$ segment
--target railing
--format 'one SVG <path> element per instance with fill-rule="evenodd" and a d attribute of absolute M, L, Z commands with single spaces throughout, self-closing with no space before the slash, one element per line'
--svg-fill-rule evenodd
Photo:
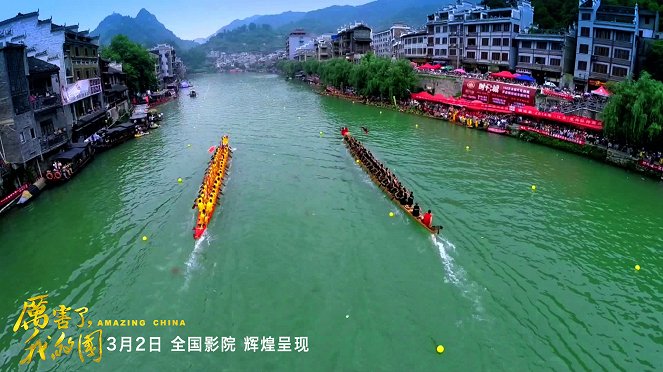
<path fill-rule="evenodd" d="M 37 112 L 50 108 L 60 106 L 62 105 L 61 100 L 59 95 L 55 94 L 47 97 L 43 96 L 37 97 L 36 101 L 31 103 L 34 111 Z"/>
<path fill-rule="evenodd" d="M 65 133 L 61 133 L 56 135 L 54 134 L 49 135 L 41 139 L 40 142 L 42 152 L 47 152 L 67 142 L 68 138 L 66 131 Z"/>

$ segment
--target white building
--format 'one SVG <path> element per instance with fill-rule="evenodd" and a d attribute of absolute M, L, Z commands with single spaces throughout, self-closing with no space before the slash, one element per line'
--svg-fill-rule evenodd
<path fill-rule="evenodd" d="M 296 59 L 296 49 L 309 43 L 314 42 L 314 37 L 305 32 L 303 29 L 296 29 L 290 33 L 286 41 L 286 50 L 288 57 L 288 59 L 292 60 Z"/>
<path fill-rule="evenodd" d="M 412 28 L 406 25 L 397 23 L 388 29 L 383 31 L 373 33 L 372 38 L 372 45 L 375 55 L 383 57 L 396 57 L 401 38 L 402 35 L 411 32 Z"/>
<path fill-rule="evenodd" d="M 400 57 L 408 59 L 415 62 L 424 62 L 427 56 L 428 34 L 426 30 L 415 31 L 401 35 L 401 39 L 403 54 L 398 56 Z"/>
<path fill-rule="evenodd" d="M 503 69 L 514 69 L 516 62 L 516 45 L 512 42 L 522 29 L 532 27 L 534 10 L 529 0 L 519 0 L 515 8 L 501 8 L 491 9 L 458 0 L 456 4 L 448 6 L 428 16 L 428 28 L 434 39 L 428 49 L 428 57 L 435 61 L 451 63 L 458 67 L 467 66 L 473 66 L 483 71 Z"/>

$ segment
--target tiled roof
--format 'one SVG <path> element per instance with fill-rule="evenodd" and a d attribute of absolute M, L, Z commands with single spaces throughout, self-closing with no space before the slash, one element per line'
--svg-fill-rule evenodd
<path fill-rule="evenodd" d="M 55 65 L 41 60 L 35 57 L 28 57 L 28 61 L 29 71 L 30 74 L 40 73 L 57 72 L 59 71 L 59 67 Z"/>

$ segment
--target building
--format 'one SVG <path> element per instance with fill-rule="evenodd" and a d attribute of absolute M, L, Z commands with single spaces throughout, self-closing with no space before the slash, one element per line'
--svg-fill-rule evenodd
<path fill-rule="evenodd" d="M 300 47 L 310 43 L 314 42 L 314 37 L 305 32 L 303 29 L 296 29 L 290 33 L 286 41 L 286 51 L 288 59 L 292 60 L 296 59 L 296 50 Z"/>
<path fill-rule="evenodd" d="M 412 28 L 404 24 L 396 23 L 388 29 L 380 32 L 373 33 L 372 38 L 372 46 L 374 53 L 378 56 L 391 58 L 397 56 L 397 52 L 399 48 L 399 44 L 401 41 L 401 36 L 412 31 Z"/>
<path fill-rule="evenodd" d="M 99 64 L 101 71 L 102 88 L 105 96 L 106 104 L 107 117 L 113 122 L 117 121 L 121 116 L 129 112 L 130 107 L 129 102 L 128 89 L 126 85 L 126 74 L 122 69 L 122 64 L 100 58 Z"/>
<path fill-rule="evenodd" d="M 315 40 L 312 40 L 297 48 L 296 47 L 295 54 L 295 59 L 299 61 L 304 61 L 314 59 L 316 59 Z"/>
<path fill-rule="evenodd" d="M 401 35 L 400 41 L 402 45 L 402 54 L 399 53 L 398 57 L 408 59 L 413 62 L 421 63 L 426 62 L 428 54 L 428 32 L 425 30 L 414 31 Z"/>
<path fill-rule="evenodd" d="M 323 34 L 315 39 L 315 43 L 314 45 L 316 58 L 318 61 L 327 60 L 333 57 L 332 34 Z"/>
<path fill-rule="evenodd" d="M 157 62 L 155 71 L 160 88 L 164 88 L 175 83 L 178 79 L 181 66 L 181 62 L 177 56 L 176 51 L 173 47 L 167 44 L 159 44 L 148 51 L 157 57 L 156 62 Z"/>
<path fill-rule="evenodd" d="M 638 40 L 642 38 L 654 38 L 659 16 L 651 12 L 639 12 L 638 6 L 632 7 L 603 5 L 599 0 L 580 1 L 578 19 L 578 31 L 574 80 L 577 90 L 588 90 L 595 89 L 609 81 L 621 81 L 633 74 L 636 67 Z"/>
<path fill-rule="evenodd" d="M 575 60 L 576 28 L 571 28 L 566 32 L 559 32 L 536 30 L 523 31 L 516 36 L 514 42 L 517 48 L 516 71 L 518 73 L 531 75 L 538 83 L 542 84 L 547 81 L 559 84 L 564 74 L 573 74 Z"/>
<path fill-rule="evenodd" d="M 339 29 L 337 34 L 332 38 L 332 42 L 334 53 L 334 57 L 343 57 L 352 61 L 357 61 L 365 54 L 372 51 L 371 44 L 371 28 L 362 23 L 356 23 L 353 25 L 347 26 Z"/>
<path fill-rule="evenodd" d="M 30 63 L 26 55 L 26 47 L 22 44 L 4 43 L 0 49 L 0 110 L 0 157 L 4 163 L 25 166 L 36 161 L 46 153 L 57 149 L 66 143 L 68 138 L 64 129 L 62 106 L 57 96 L 36 95 L 42 92 L 47 93 L 51 78 L 59 72 L 58 67 L 30 56 Z"/>
<path fill-rule="evenodd" d="M 34 57 L 59 67 L 58 75 L 52 80 L 53 93 L 60 92 L 66 121 L 72 136 L 77 137 L 97 130 L 104 120 L 103 100 L 98 62 L 98 38 L 89 36 L 88 31 L 78 31 L 78 26 L 64 26 L 53 23 L 51 19 L 40 20 L 38 11 L 25 14 L 20 13 L 14 17 L 0 22 L 0 41 L 26 45 L 27 57 Z"/>
<path fill-rule="evenodd" d="M 514 69 L 516 64 L 516 45 L 512 42 L 520 31 L 532 27 L 534 10 L 529 0 L 519 0 L 515 8 L 501 8 L 491 9 L 487 7 L 478 6 L 459 0 L 454 4 L 446 7 L 428 16 L 427 26 L 431 36 L 428 43 L 427 57 L 433 61 L 451 64 L 471 70 L 477 69 L 483 72 L 510 69 Z"/>

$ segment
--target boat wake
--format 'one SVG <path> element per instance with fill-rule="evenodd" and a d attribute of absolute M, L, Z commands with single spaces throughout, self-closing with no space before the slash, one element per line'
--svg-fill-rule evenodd
<path fill-rule="evenodd" d="M 438 249 L 445 273 L 445 283 L 450 283 L 461 290 L 462 296 L 472 302 L 475 312 L 472 317 L 477 320 L 483 320 L 482 314 L 484 313 L 483 307 L 480 300 L 480 289 L 478 285 L 467 280 L 465 271 L 455 263 L 454 258 L 449 254 L 456 251 L 455 245 L 441 236 L 432 235 L 431 238 L 433 243 Z"/>
<path fill-rule="evenodd" d="M 208 232 L 206 230 L 199 239 L 195 241 L 194 248 L 187 260 L 185 264 L 184 280 L 183 290 L 187 289 L 189 282 L 194 271 L 199 268 L 200 264 L 199 260 L 202 255 L 204 248 L 209 246 Z"/>

